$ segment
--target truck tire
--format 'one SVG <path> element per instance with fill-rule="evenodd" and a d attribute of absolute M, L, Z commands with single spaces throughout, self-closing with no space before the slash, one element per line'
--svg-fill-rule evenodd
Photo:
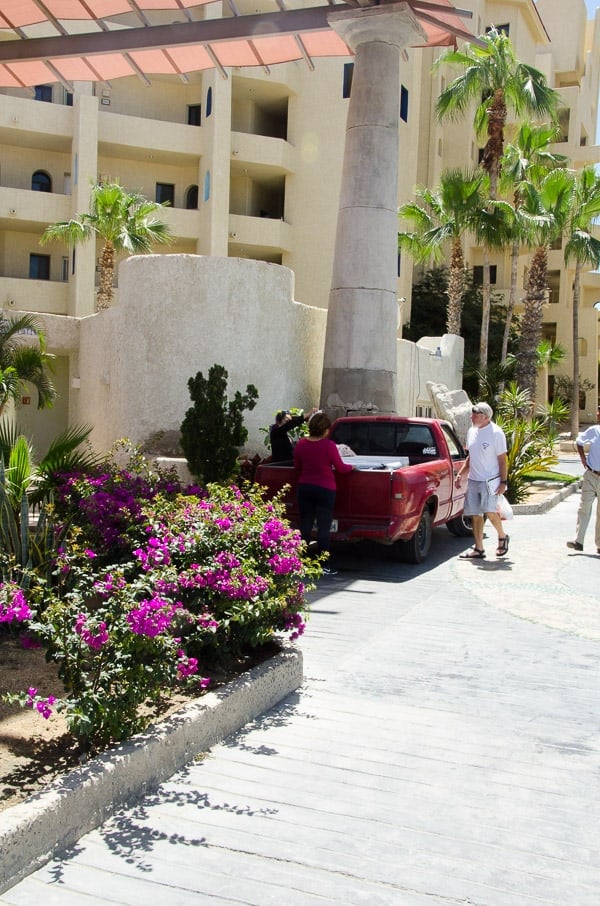
<path fill-rule="evenodd" d="M 446 523 L 446 526 L 450 533 L 457 537 L 467 537 L 472 536 L 472 526 L 471 517 L 461 515 L 453 519 Z"/>
<path fill-rule="evenodd" d="M 404 562 L 419 564 L 424 562 L 427 557 L 431 545 L 432 535 L 432 526 L 431 515 L 428 509 L 424 509 L 417 529 L 412 538 L 407 541 L 402 541 L 398 542 L 398 554 L 400 559 Z"/>

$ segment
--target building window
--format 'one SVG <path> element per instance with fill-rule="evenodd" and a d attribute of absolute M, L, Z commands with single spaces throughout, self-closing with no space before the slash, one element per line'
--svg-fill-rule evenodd
<path fill-rule="evenodd" d="M 473 266 L 473 284 L 480 287 L 483 283 L 483 266 Z M 490 265 L 490 284 L 495 285 L 497 281 L 497 265 Z"/>
<path fill-rule="evenodd" d="M 205 175 L 204 182 L 203 201 L 208 201 L 210 197 L 210 183 L 211 179 L 210 175 L 210 171 L 207 171 Z"/>
<path fill-rule="evenodd" d="M 48 102 L 52 102 L 52 85 L 38 85 L 34 87 L 34 99 L 40 101 Z"/>
<path fill-rule="evenodd" d="M 408 120 L 408 97 L 409 99 L 408 89 L 403 85 L 401 85 L 400 100 L 400 119 L 405 122 L 409 121 Z"/>
<path fill-rule="evenodd" d="M 160 182 L 156 182 L 156 186 L 155 199 L 157 203 L 165 204 L 166 203 L 172 206 L 174 205 L 174 200 L 175 188 L 174 184 L 169 184 Z"/>
<path fill-rule="evenodd" d="M 52 193 L 52 180 L 47 172 L 39 170 L 33 173 L 31 183 L 31 189 L 34 191 L 43 192 Z"/>
<path fill-rule="evenodd" d="M 61 278 L 63 282 L 68 282 L 69 276 L 69 257 L 62 257 L 62 263 Z"/>
<path fill-rule="evenodd" d="M 50 280 L 50 256 L 36 253 L 31 253 L 29 257 L 29 278 L 39 280 Z"/>
<path fill-rule="evenodd" d="M 189 210 L 193 210 L 198 208 L 198 185 L 192 185 L 187 189 L 185 197 L 185 207 Z"/>
<path fill-rule="evenodd" d="M 210 117 L 212 110 L 212 87 L 209 87 L 207 91 L 206 102 L 206 118 Z"/>
<path fill-rule="evenodd" d="M 354 63 L 345 63 L 343 71 L 343 98 L 350 98 L 353 77 L 354 67 Z"/>
<path fill-rule="evenodd" d="M 201 104 L 195 104 L 187 106 L 187 125 L 200 126 L 201 124 Z"/>

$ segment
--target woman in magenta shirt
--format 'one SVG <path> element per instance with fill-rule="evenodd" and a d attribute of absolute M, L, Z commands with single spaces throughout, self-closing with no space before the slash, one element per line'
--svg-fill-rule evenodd
<path fill-rule="evenodd" d="M 343 462 L 338 451 L 336 444 L 328 438 L 331 421 L 325 413 L 318 412 L 311 416 L 308 423 L 309 436 L 299 439 L 294 450 L 294 464 L 300 472 L 297 489 L 300 518 L 300 530 L 302 538 L 308 546 L 311 540 L 312 528 L 315 518 L 317 525 L 317 544 L 319 553 L 328 552 L 330 528 L 336 496 L 336 483 L 334 470 L 345 473 L 353 471 L 353 466 Z M 331 574 L 335 571 L 325 568 L 325 572 Z"/>

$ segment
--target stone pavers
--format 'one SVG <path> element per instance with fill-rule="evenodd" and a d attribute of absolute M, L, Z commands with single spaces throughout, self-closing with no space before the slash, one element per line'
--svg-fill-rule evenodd
<path fill-rule="evenodd" d="M 123 811 L 2 896 L 0 903 L 91 904 L 234 904 L 322 906 L 326 904 L 520 906 L 597 906 L 600 883 L 598 772 L 600 768 L 598 602 L 600 559 L 592 548 L 577 555 L 564 547 L 573 532 L 578 498 L 576 493 L 544 515 L 518 515 L 510 526 L 511 544 L 508 557 L 496 561 L 494 537 L 487 538 L 488 560 L 469 562 L 456 559 L 469 542 L 436 529 L 431 559 L 421 567 L 406 566 L 360 549 L 342 557 L 339 576 L 321 582 L 314 596 L 313 615 L 302 643 L 306 679 L 302 689 L 188 766 L 131 809 Z"/>

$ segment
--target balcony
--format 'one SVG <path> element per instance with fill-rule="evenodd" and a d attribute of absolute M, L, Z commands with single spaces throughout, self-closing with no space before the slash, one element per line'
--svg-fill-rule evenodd
<path fill-rule="evenodd" d="M 64 315 L 68 313 L 68 283 L 64 282 L 41 280 L 0 275 L 0 303 L 9 314 L 11 310 Z"/>
<path fill-rule="evenodd" d="M 47 103 L 25 98 L 2 95 L 0 99 L 0 143 L 20 147 L 42 149 L 53 151 L 70 152 L 73 127 L 73 108 L 57 104 Z"/>
<path fill-rule="evenodd" d="M 294 148 L 286 141 L 280 138 L 276 138 L 239 132 L 231 132 L 231 147 L 232 165 L 237 168 L 247 166 L 262 166 L 277 169 L 284 172 L 294 172 Z"/>
<path fill-rule="evenodd" d="M 0 229 L 41 232 L 48 224 L 58 221 L 68 220 L 71 216 L 71 196 L 14 188 L 0 185 Z"/>
<path fill-rule="evenodd" d="M 274 254 L 279 254 L 285 251 L 290 251 L 292 246 L 292 230 L 290 225 L 283 220 L 235 214 L 229 214 L 229 254 L 233 256 L 251 257 L 259 259 L 271 260 Z"/>
<path fill-rule="evenodd" d="M 166 164 L 170 166 L 184 166 L 197 165 L 200 159 L 203 140 L 203 132 L 201 128 L 176 123 L 119 114 L 106 113 L 101 108 L 98 119 L 98 130 L 99 156 L 122 158 L 129 160 L 151 161 L 155 164 Z"/>

